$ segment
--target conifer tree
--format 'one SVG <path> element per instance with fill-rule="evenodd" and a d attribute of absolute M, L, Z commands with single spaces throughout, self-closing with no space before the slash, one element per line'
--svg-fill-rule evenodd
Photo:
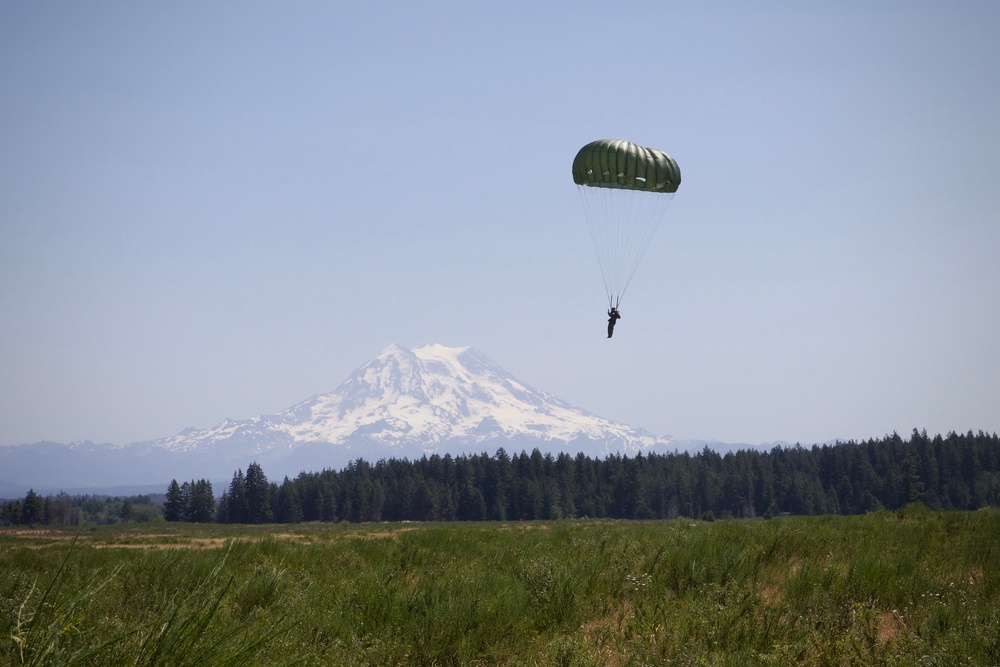
<path fill-rule="evenodd" d="M 228 493 L 228 517 L 227 521 L 230 523 L 249 523 L 249 511 L 246 492 L 246 481 L 242 469 L 238 469 L 234 474 Z"/>
<path fill-rule="evenodd" d="M 180 487 L 174 478 L 168 486 L 163 512 L 165 520 L 170 522 L 181 521 L 185 519 L 185 510 Z"/>
<path fill-rule="evenodd" d="M 228 491 L 223 491 L 217 504 L 216 509 L 216 521 L 220 523 L 229 523 L 229 496 Z"/>
<path fill-rule="evenodd" d="M 43 501 L 32 488 L 26 494 L 21 510 L 21 523 L 31 526 L 42 519 L 43 507 Z"/>
<path fill-rule="evenodd" d="M 183 510 L 182 515 L 182 521 L 192 521 L 191 512 L 192 507 L 193 481 L 186 481 L 180 486 Z"/>
<path fill-rule="evenodd" d="M 247 511 L 246 523 L 267 523 L 272 520 L 271 497 L 271 490 L 266 477 L 260 465 L 255 462 L 248 467 L 245 480 L 245 492 Z"/>
<path fill-rule="evenodd" d="M 190 505 L 188 511 L 189 520 L 193 522 L 207 523 L 215 521 L 216 504 L 211 484 L 208 480 L 203 479 L 196 482 L 192 482 L 191 489 Z"/>
<path fill-rule="evenodd" d="M 286 475 L 278 492 L 276 505 L 274 515 L 275 520 L 280 523 L 297 523 L 302 521 L 302 507 L 294 484 Z"/>

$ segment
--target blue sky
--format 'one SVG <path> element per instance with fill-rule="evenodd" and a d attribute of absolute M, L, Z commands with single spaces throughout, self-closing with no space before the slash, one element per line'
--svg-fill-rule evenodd
<path fill-rule="evenodd" d="M 526 382 L 592 412 L 664 435 L 752 443 L 877 437 L 892 432 L 1000 431 L 1000 85 L 1000 4 L 989 2 L 588 3 L 0 2 L 0 444 L 81 440 L 127 443 L 283 409 L 316 393 L 328 392 L 389 344 L 474 346 Z M 684 180 L 628 291 L 614 340 L 605 339 L 605 294 L 570 169 L 579 147 L 600 138 L 622 138 L 667 151 L 679 162 Z"/>

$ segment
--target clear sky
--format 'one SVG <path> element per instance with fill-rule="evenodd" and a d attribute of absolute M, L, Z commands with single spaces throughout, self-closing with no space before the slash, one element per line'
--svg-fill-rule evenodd
<path fill-rule="evenodd" d="M 314 394 L 328 392 L 391 343 L 472 345 L 527 383 L 600 415 L 665 435 L 749 443 L 879 437 L 892 432 L 1000 431 L 1000 3 L 992 2 L 347 2 L 0 2 L 0 444 L 87 439 L 122 444 L 282 410 Z M 582 145 L 601 138 L 621 138 L 670 152 L 680 165 L 684 180 L 628 291 L 614 340 L 607 340 L 604 289 L 571 173 L 572 158 Z"/>

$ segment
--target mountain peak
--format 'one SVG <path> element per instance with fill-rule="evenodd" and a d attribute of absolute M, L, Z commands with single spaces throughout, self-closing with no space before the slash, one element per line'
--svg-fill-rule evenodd
<path fill-rule="evenodd" d="M 411 351 L 417 356 L 424 359 L 447 357 L 457 357 L 463 353 L 471 349 L 471 346 L 455 347 L 451 347 L 436 343 L 429 344 L 414 348 Z"/>
<path fill-rule="evenodd" d="M 585 451 L 597 455 L 614 451 L 635 452 L 670 443 L 669 438 L 659 438 L 640 429 L 607 420 L 574 407 L 547 393 L 528 386 L 472 346 L 454 347 L 433 343 L 409 349 L 394 343 L 353 373 L 331 393 L 318 395 L 280 413 L 236 422 L 229 420 L 210 430 L 183 433 L 161 442 L 167 449 L 191 451 L 240 443 L 259 454 L 320 446 L 325 451 L 353 452 L 369 459 L 377 451 L 400 457 L 447 450 L 538 447 L 547 451 Z"/>
<path fill-rule="evenodd" d="M 375 359 L 375 360 L 387 358 L 401 354 L 406 355 L 411 354 L 410 350 L 396 343 L 390 343 Z"/>
<path fill-rule="evenodd" d="M 303 471 L 337 468 L 361 457 L 372 462 L 382 458 L 417 458 L 426 454 L 452 454 L 531 450 L 603 456 L 613 452 L 631 454 L 654 448 L 675 448 L 677 442 L 627 425 L 600 418 L 522 382 L 473 346 L 455 347 L 434 343 L 408 349 L 394 343 L 354 372 L 332 392 L 313 397 L 279 413 L 240 420 L 226 419 L 211 429 L 187 429 L 171 437 L 125 445 L 119 448 L 80 442 L 65 448 L 74 458 L 66 465 L 68 486 L 85 486 L 81 462 L 89 455 L 104 474 L 119 460 L 142 461 L 143 471 L 157 479 L 195 474 L 223 480 L 252 460 L 267 466 L 269 474 L 293 476 Z M 20 451 L 12 449 L 4 465 L 10 471 Z M 128 479 L 136 483 L 134 472 Z"/>
<path fill-rule="evenodd" d="M 415 356 L 421 359 L 428 360 L 432 359 L 449 360 L 456 359 L 466 352 L 473 349 L 471 346 L 452 347 L 437 343 L 430 343 L 410 349 L 396 343 L 392 343 L 383 350 L 373 361 L 382 360 L 393 357 L 400 356 L 406 357 Z"/>

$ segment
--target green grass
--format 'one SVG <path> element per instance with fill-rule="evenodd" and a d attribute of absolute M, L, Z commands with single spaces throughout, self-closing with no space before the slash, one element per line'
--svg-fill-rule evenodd
<path fill-rule="evenodd" d="M 940 513 L 909 507 L 897 513 L 882 512 L 856 517 L 789 517 L 771 520 L 630 522 L 584 521 L 529 523 L 230 526 L 165 524 L 87 529 L 78 533 L 0 534 L 0 664 L 63 665 L 281 665 L 993 665 L 1000 664 L 1000 512 Z"/>

